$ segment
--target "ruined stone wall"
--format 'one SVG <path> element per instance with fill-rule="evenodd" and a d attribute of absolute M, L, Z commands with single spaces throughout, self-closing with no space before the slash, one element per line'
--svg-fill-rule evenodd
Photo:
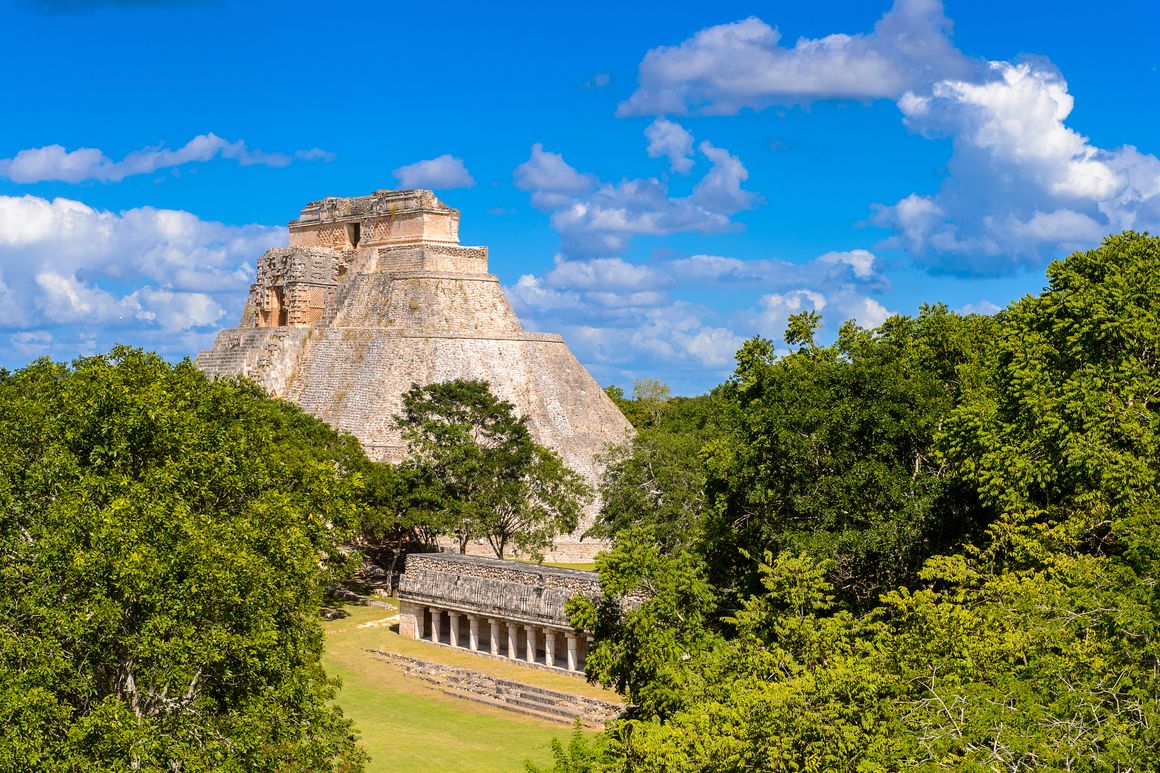
<path fill-rule="evenodd" d="M 529 417 L 529 428 L 536 441 L 557 451 L 568 465 L 595 485 L 602 471 L 597 458 L 609 444 L 625 443 L 630 431 L 623 417 L 558 336 L 513 332 L 508 338 L 494 332 L 484 339 L 466 333 L 390 332 L 379 329 L 330 328 L 317 329 L 306 344 L 301 366 L 295 372 L 284 395 L 311 413 L 360 438 L 373 458 L 397 462 L 406 454 L 400 432 L 393 426 L 393 417 L 402 411 L 402 394 L 414 383 L 424 384 L 462 378 L 486 380 L 498 396 L 513 403 Z M 580 531 L 591 525 L 595 512 L 590 509 Z"/>
<path fill-rule="evenodd" d="M 565 604 L 572 596 L 585 595 L 595 598 L 600 594 L 599 579 L 596 573 L 513 562 L 445 554 L 412 554 L 407 557 L 405 570 L 400 579 L 399 593 L 400 599 L 451 608 L 457 608 L 514 619 L 565 626 L 569 625 Z"/>
<path fill-rule="evenodd" d="M 466 276 L 441 272 L 418 271 L 412 272 L 358 274 L 350 278 L 350 287 L 331 323 L 334 328 L 367 328 L 421 332 L 456 332 L 466 334 L 518 333 L 522 330 L 496 277 L 489 275 Z"/>
<path fill-rule="evenodd" d="M 303 342 L 312 330 L 307 327 L 274 327 L 270 328 L 242 328 L 228 329 L 219 333 L 212 348 L 198 355 L 197 366 L 209 375 L 234 376 L 244 376 L 261 384 L 273 394 L 285 394 L 287 384 L 297 365 Z"/>
<path fill-rule="evenodd" d="M 343 224 L 328 225 L 300 230 L 294 233 L 294 237 L 291 241 L 291 245 L 310 248 L 319 248 L 339 250 L 345 250 L 354 248 L 348 237 L 348 232 Z"/>
<path fill-rule="evenodd" d="M 487 274 L 487 265 L 488 255 L 486 247 L 466 247 L 455 245 L 423 245 L 397 245 L 375 248 L 361 269 L 364 272 L 397 272 L 427 270 L 448 273 Z"/>

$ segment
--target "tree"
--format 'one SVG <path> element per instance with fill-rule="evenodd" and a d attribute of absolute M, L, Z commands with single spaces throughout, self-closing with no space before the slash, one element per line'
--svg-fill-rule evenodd
<path fill-rule="evenodd" d="M 556 453 L 533 442 L 525 416 L 517 416 L 513 405 L 494 396 L 486 382 L 462 379 L 423 386 L 413 385 L 403 397 L 403 412 L 395 419 L 413 454 L 403 466 L 425 489 L 418 508 L 429 523 L 455 536 L 463 553 L 469 540 L 486 538 L 499 559 L 510 545 L 537 558 L 558 534 L 576 529 L 583 507 L 592 500 L 592 491 L 578 474 L 566 467 Z"/>
<path fill-rule="evenodd" d="M 1046 292 L 1017 302 L 993 319 L 963 318 L 929 307 L 915 320 L 894 318 L 875 333 L 844 325 L 837 344 L 775 360 L 769 342 L 755 339 L 742 348 L 733 382 L 743 419 L 734 444 L 714 444 L 706 461 L 711 484 L 735 483 L 716 499 L 708 529 L 733 540 L 707 541 L 680 572 L 628 527 L 600 566 L 602 587 L 644 595 L 636 606 L 572 603 L 579 621 L 608 628 L 589 659 L 589 676 L 616 685 L 636 704 L 592 748 L 571 750 L 561 763 L 600 771 L 1003 770 L 1078 770 L 1117 773 L 1160 769 L 1160 615 L 1160 517 L 1160 294 L 1153 280 L 1160 268 L 1160 239 L 1128 232 L 1050 266 Z M 850 603 L 835 564 L 852 556 L 865 562 L 890 541 L 882 526 L 905 527 L 893 511 L 899 508 L 919 520 L 918 540 L 903 533 L 908 567 L 872 601 Z M 697 594 L 680 594 L 716 567 L 718 558 L 734 561 L 734 572 Z M 807 546 L 754 562 L 750 546 Z M 798 517 L 813 530 L 794 533 L 771 515 Z M 971 528 L 947 519 L 947 495 Z M 814 471 L 813 488 L 795 493 L 804 469 Z M 736 594 L 733 578 L 756 578 Z"/>
<path fill-rule="evenodd" d="M 758 581 L 752 562 L 741 560 L 739 551 L 807 552 L 833 561 L 831 579 L 844 602 L 869 607 L 882 591 L 912 578 L 925 559 L 979 529 L 984 516 L 974 493 L 934 459 L 933 442 L 946 416 L 961 399 L 964 388 L 981 380 L 995 322 L 989 317 L 954 315 L 942 306 L 925 307 L 917 318 L 891 317 L 873 332 L 845 324 L 837 344 L 827 347 L 814 346 L 775 360 L 772 344 L 760 338 L 746 343 L 738 354 L 738 369 L 721 394 L 736 403 L 736 429 L 724 440 L 704 450 L 710 518 L 706 527 L 707 557 L 716 585 L 743 593 L 757 592 Z"/>
<path fill-rule="evenodd" d="M 657 421 L 662 410 L 671 397 L 671 390 L 669 386 L 660 380 L 649 378 L 635 380 L 633 391 L 633 398 L 636 404 L 645 412 L 650 425 L 654 425 Z"/>
<path fill-rule="evenodd" d="M 701 450 L 727 432 L 735 418 L 734 402 L 712 395 L 692 398 L 670 398 L 661 407 L 655 419 L 640 429 L 629 444 L 613 447 L 605 456 L 606 467 L 601 486 L 601 509 L 599 518 L 588 534 L 602 539 L 615 539 L 618 534 L 629 528 L 646 529 L 663 549 L 672 549 L 679 545 L 689 546 L 702 538 L 706 513 L 705 476 Z"/>
<path fill-rule="evenodd" d="M 43 360 L 0 378 L 0 715 L 0 770 L 147 770 L 151 771 L 360 770 L 363 762 L 350 725 L 332 703 L 335 683 L 327 679 L 319 663 L 322 641 L 319 614 L 324 589 L 347 571 L 341 544 L 357 523 L 357 469 L 365 462 L 359 444 L 286 403 L 270 399 L 248 381 L 209 381 L 188 360 L 171 366 L 156 356 L 120 346 L 107 355 L 76 360 L 70 368 Z"/>
<path fill-rule="evenodd" d="M 811 349 L 816 346 L 814 338 L 817 330 L 821 327 L 822 319 L 821 315 L 815 310 L 809 310 L 790 315 L 787 321 L 787 328 L 783 338 L 789 346 L 798 346 L 804 349 Z"/>

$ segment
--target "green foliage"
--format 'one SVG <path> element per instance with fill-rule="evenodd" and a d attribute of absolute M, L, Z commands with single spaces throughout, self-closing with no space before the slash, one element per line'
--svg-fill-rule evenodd
<path fill-rule="evenodd" d="M 403 395 L 403 410 L 396 420 L 413 455 L 400 468 L 406 482 L 406 505 L 414 521 L 429 524 L 432 530 L 456 535 L 463 553 L 469 540 L 486 538 L 500 559 L 510 545 L 537 558 L 558 534 L 576 529 L 581 511 L 592 496 L 589 486 L 553 452 L 533 442 L 524 416 L 516 416 L 513 405 L 494 396 L 486 382 L 462 379 L 423 386 L 414 385 Z"/>
<path fill-rule="evenodd" d="M 686 703 L 688 693 L 686 660 L 709 646 L 707 642 L 717 637 L 710 626 L 717 601 L 696 555 L 683 551 L 673 554 L 659 548 L 646 531 L 631 530 L 620 535 L 613 549 L 598 556 L 597 568 L 600 573 L 603 597 L 595 603 L 583 596 L 570 600 L 567 610 L 574 625 L 594 632 L 595 644 L 587 657 L 588 678 L 623 693 L 640 713 L 649 716 L 668 716 Z M 627 608 L 622 601 L 627 596 L 631 600 Z"/>
<path fill-rule="evenodd" d="M 573 604 L 577 621 L 603 630 L 588 675 L 622 689 L 635 704 L 608 732 L 589 769 L 603 771 L 974 771 L 1082 770 L 1115 773 L 1160 769 L 1160 525 L 1157 490 L 1160 383 L 1160 239 L 1128 232 L 1049 267 L 1049 288 L 992 318 L 961 317 L 931 306 L 914 319 L 893 317 L 875 332 L 844 324 L 836 346 L 817 347 L 807 318 L 789 335 L 803 350 L 777 360 L 770 342 L 755 338 L 739 350 L 737 372 L 720 394 L 737 402 L 737 425 L 701 447 L 710 503 L 703 538 L 679 543 L 674 555 L 661 552 L 650 529 L 619 522 L 616 548 L 599 568 L 609 596 L 598 605 Z M 645 602 L 616 606 L 610 596 L 635 590 Z"/>
<path fill-rule="evenodd" d="M 739 561 L 740 551 L 805 551 L 832 561 L 831 577 L 844 601 L 864 607 L 873 603 L 879 593 L 911 579 L 926 557 L 972 534 L 985 518 L 974 494 L 933 459 L 932 444 L 942 422 L 960 399 L 963 387 L 986 377 L 979 372 L 987 356 L 994 320 L 986 317 L 959 317 L 940 306 L 924 308 L 917 318 L 891 317 L 876 332 L 845 325 L 838 343 L 774 359 L 770 342 L 755 338 L 739 351 L 737 371 L 725 391 L 738 404 L 738 427 L 728 440 L 707 450 L 706 463 L 711 510 L 706 557 L 718 586 L 752 592 L 758 587 L 751 562 Z"/>
<path fill-rule="evenodd" d="M 529 762 L 524 763 L 528 773 L 596 773 L 600 770 L 603 747 L 601 738 L 591 742 L 586 738 L 581 721 L 578 717 L 574 724 L 572 733 L 566 747 L 557 739 L 553 739 L 550 745 L 554 760 L 553 766 L 549 769 L 541 768 Z"/>
<path fill-rule="evenodd" d="M 77 360 L 71 368 L 42 360 L 0 380 L 0 644 L 0 770 L 147 770 L 151 771 L 360 770 L 363 762 L 350 726 L 331 703 L 335 688 L 320 668 L 321 637 L 318 616 L 323 590 L 346 572 L 341 544 L 357 524 L 358 469 L 366 464 L 358 443 L 283 402 L 269 399 L 251 383 L 209 381 L 187 360 L 175 366 L 136 350 L 119 347 L 108 355 Z"/>
<path fill-rule="evenodd" d="M 669 398 L 658 411 L 656 418 L 640 430 L 629 444 L 613 448 L 608 454 L 602 488 L 601 515 L 588 534 L 609 540 L 629 527 L 648 530 L 656 543 L 666 550 L 682 545 L 691 546 L 701 535 L 706 514 L 705 475 L 701 457 L 704 446 L 724 433 L 732 420 L 733 403 L 711 396 L 693 398 Z"/>
<path fill-rule="evenodd" d="M 787 321 L 787 328 L 784 335 L 785 342 L 790 346 L 798 346 L 804 349 L 811 349 L 816 346 L 814 338 L 816 332 L 822 325 L 822 316 L 814 309 L 790 315 Z"/>
<path fill-rule="evenodd" d="M 1048 267 L 1049 288 L 1038 297 L 1021 299 L 1009 308 L 999 338 L 995 385 L 975 393 L 949 418 L 942 448 L 945 459 L 1003 518 L 992 531 L 1007 560 L 1033 565 L 1042 562 L 1045 550 L 1076 547 L 1096 553 L 1152 550 L 1158 477 L 1160 398 L 1160 293 L 1155 280 L 1160 267 L 1160 239 L 1128 232 L 1107 238 L 1099 249 L 1075 254 Z"/>

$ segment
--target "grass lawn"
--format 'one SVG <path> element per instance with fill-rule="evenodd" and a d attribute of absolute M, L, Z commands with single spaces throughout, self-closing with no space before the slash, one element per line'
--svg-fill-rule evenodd
<path fill-rule="evenodd" d="M 363 745 L 372 758 L 367 771 L 397 773 L 451 771 L 522 771 L 525 759 L 544 765 L 552 760 L 548 745 L 553 737 L 567 738 L 568 728 L 446 696 L 437 689 L 403 673 L 399 668 L 366 652 L 370 648 L 398 652 L 557 689 L 608 698 L 608 694 L 573 677 L 503 663 L 400 637 L 387 623 L 393 611 L 377 607 L 350 605 L 343 607 L 350 617 L 324 622 L 327 642 L 323 660 L 326 671 L 344 682 L 336 701 L 359 728 Z"/>

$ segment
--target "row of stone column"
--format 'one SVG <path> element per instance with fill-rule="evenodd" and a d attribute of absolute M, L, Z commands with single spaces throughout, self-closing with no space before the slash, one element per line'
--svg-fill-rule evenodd
<path fill-rule="evenodd" d="M 561 631 L 546 627 L 432 607 L 428 607 L 429 619 L 428 637 L 432 643 L 441 643 L 442 631 L 442 615 L 447 614 L 449 622 L 448 644 L 453 647 L 461 647 L 462 622 L 466 621 L 467 635 L 467 650 L 481 652 L 481 622 L 487 622 L 487 651 L 496 656 L 504 656 L 529 663 L 560 667 L 570 671 L 582 671 L 589 644 L 589 638 L 571 631 Z M 556 644 L 562 634 L 564 664 L 558 666 Z M 522 652 L 520 647 L 521 629 L 524 636 Z M 539 647 L 542 642 L 542 660 Z M 506 649 L 502 646 L 506 636 Z"/>

